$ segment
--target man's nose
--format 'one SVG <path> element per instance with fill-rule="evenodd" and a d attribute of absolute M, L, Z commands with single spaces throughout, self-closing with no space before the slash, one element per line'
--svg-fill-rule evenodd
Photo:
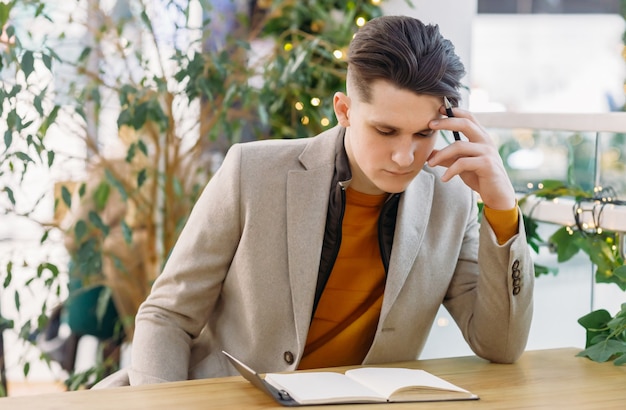
<path fill-rule="evenodd" d="M 396 163 L 400 167 L 406 167 L 411 166 L 414 160 L 415 142 L 412 136 L 400 136 L 396 141 L 393 148 L 392 157 L 392 161 Z"/>

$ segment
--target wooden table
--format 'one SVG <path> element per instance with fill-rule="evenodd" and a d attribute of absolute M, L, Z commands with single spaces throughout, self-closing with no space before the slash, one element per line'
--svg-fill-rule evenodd
<path fill-rule="evenodd" d="M 394 364 L 401 367 L 421 368 L 469 390 L 481 397 L 479 401 L 321 406 L 316 408 L 348 410 L 356 408 L 379 409 L 489 409 L 518 409 L 522 408 L 545 409 L 626 409 L 626 366 L 615 366 L 611 363 L 596 363 L 584 358 L 575 357 L 579 348 L 527 351 L 518 362 L 512 365 L 492 364 L 476 357 L 464 357 L 428 360 Z M 124 387 L 106 390 L 89 390 L 0 399 L 0 410 L 25 409 L 61 409 L 65 410 L 84 409 L 176 409 L 285 409 L 240 377 L 188 381 L 137 387 Z"/>

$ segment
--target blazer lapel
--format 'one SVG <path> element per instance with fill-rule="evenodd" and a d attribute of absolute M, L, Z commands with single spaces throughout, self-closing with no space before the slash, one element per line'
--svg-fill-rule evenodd
<path fill-rule="evenodd" d="M 421 245 L 431 212 L 434 184 L 434 174 L 422 171 L 408 187 L 399 204 L 397 219 L 387 281 L 386 283 L 380 323 L 384 321 L 386 315 L 395 301 L 414 263 Z"/>
<path fill-rule="evenodd" d="M 336 138 L 324 138 L 320 135 L 314 138 L 301 157 L 301 161 L 305 169 L 289 171 L 287 183 L 287 214 L 288 264 L 294 314 L 296 328 L 300 344 L 304 345 L 310 324 L 311 316 L 320 260 L 320 251 L 323 242 L 331 181 L 334 170 L 334 149 Z"/>

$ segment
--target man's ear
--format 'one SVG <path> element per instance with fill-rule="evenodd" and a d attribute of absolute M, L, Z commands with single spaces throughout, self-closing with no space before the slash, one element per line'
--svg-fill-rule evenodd
<path fill-rule="evenodd" d="M 337 118 L 339 124 L 344 127 L 348 127 L 350 125 L 349 116 L 350 107 L 351 103 L 351 99 L 347 95 L 342 92 L 337 92 L 334 96 L 333 101 L 333 105 L 335 114 Z"/>

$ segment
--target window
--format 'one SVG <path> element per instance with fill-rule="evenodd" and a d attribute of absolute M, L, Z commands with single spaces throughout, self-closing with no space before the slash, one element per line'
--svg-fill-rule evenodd
<path fill-rule="evenodd" d="M 595 0 L 591 1 L 587 0 L 478 0 L 478 13 L 487 14 L 523 14 L 542 13 L 565 14 L 578 14 L 589 13 L 596 14 L 603 13 L 605 14 L 620 13 L 620 0 Z"/>

